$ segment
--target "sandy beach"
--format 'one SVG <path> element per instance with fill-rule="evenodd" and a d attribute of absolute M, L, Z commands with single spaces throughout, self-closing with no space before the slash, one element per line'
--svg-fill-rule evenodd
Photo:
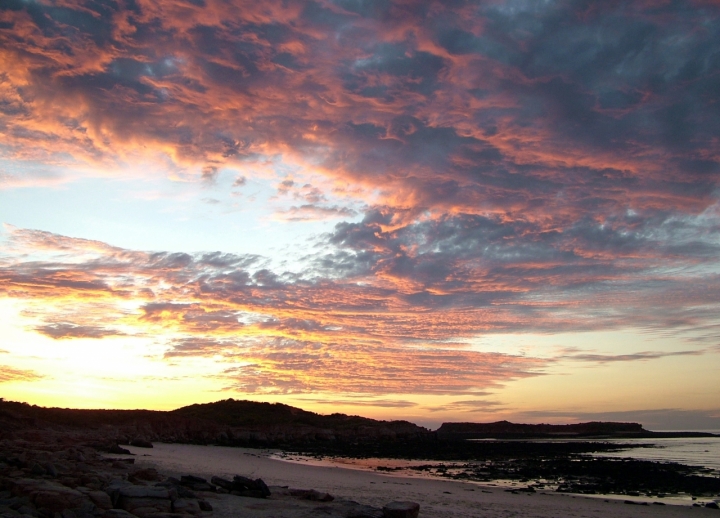
<path fill-rule="evenodd" d="M 214 475 L 231 478 L 236 474 L 263 479 L 269 486 L 286 486 L 327 492 L 339 499 L 347 499 L 378 507 L 395 500 L 408 500 L 417 502 L 421 505 L 420 517 L 484 517 L 493 518 L 521 516 L 525 518 L 578 517 L 651 517 L 720 516 L 717 510 L 680 505 L 629 505 L 622 499 L 587 497 L 554 493 L 517 494 L 509 493 L 503 489 L 456 481 L 392 475 L 343 467 L 314 465 L 310 463 L 284 461 L 273 458 L 266 452 L 251 449 L 156 443 L 153 449 L 128 447 L 135 455 L 137 467 L 154 467 L 166 474 L 176 476 L 191 474 L 209 478 Z M 262 500 L 210 493 L 207 498 L 213 505 L 215 518 L 242 516 L 264 518 L 286 516 L 311 516 L 322 512 L 317 503 L 301 503 L 294 512 L 275 504 L 272 499 Z M 638 503 L 643 499 L 631 498 Z"/>

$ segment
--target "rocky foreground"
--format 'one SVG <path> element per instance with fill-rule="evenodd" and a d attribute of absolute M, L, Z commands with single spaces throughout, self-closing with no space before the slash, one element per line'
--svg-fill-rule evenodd
<path fill-rule="evenodd" d="M 243 516 L 252 516 L 252 509 L 267 509 L 275 516 L 298 518 L 322 515 L 333 518 L 417 518 L 420 505 L 410 502 L 390 502 L 381 509 L 349 500 L 336 499 L 328 493 L 311 489 L 267 486 L 262 480 L 237 475 L 231 480 L 215 476 L 209 480 L 189 474 L 179 478 L 167 477 L 152 468 L 137 468 L 132 458 L 120 446 L 93 443 L 94 436 L 46 430 L 12 434 L 13 438 L 0 439 L 0 518 L 197 518 L 213 516 L 213 501 L 228 504 L 227 499 L 237 500 L 229 504 Z"/>

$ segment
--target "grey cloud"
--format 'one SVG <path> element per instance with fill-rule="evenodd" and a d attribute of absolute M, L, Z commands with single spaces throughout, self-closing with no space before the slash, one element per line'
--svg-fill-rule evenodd
<path fill-rule="evenodd" d="M 345 217 L 350 218 L 358 214 L 352 209 L 336 205 L 332 206 L 327 206 L 311 204 L 304 204 L 299 206 L 293 206 L 286 210 L 278 212 L 280 216 L 291 221 L 300 221 L 314 219 L 337 218 Z"/>
<path fill-rule="evenodd" d="M 684 356 L 697 356 L 707 354 L 709 350 L 688 350 L 684 351 L 674 351 L 670 352 L 654 351 L 644 351 L 635 353 L 623 354 L 601 354 L 577 353 L 561 356 L 557 359 L 603 364 L 607 363 L 637 361 L 645 361 L 669 357 Z"/>
<path fill-rule="evenodd" d="M 223 351 L 227 352 L 228 349 L 233 347 L 233 342 L 213 339 L 189 338 L 172 341 L 163 356 L 166 359 L 189 357 L 196 357 L 211 356 L 222 353 Z"/>
<path fill-rule="evenodd" d="M 202 172 L 202 179 L 205 183 L 212 184 L 216 182 L 219 172 L 217 166 L 208 165 L 208 166 L 203 167 Z"/>
<path fill-rule="evenodd" d="M 124 336 L 126 333 L 110 328 L 98 327 L 94 326 L 82 325 L 65 322 L 58 322 L 35 327 L 35 331 L 56 340 L 75 338 L 84 338 L 99 339 L 111 336 Z"/>
<path fill-rule="evenodd" d="M 307 402 L 321 403 L 328 405 L 354 406 L 367 407 L 392 408 L 410 408 L 418 406 L 417 403 L 404 400 L 378 399 L 363 399 L 359 398 L 335 399 L 299 398 L 300 401 Z"/>
<path fill-rule="evenodd" d="M 480 399 L 475 399 L 471 400 L 460 400 L 438 406 L 423 407 L 431 412 L 467 412 L 469 413 L 479 411 L 498 411 L 504 408 L 502 403 L 494 400 Z M 478 396 L 489 395 L 489 393 L 479 392 L 473 395 Z"/>

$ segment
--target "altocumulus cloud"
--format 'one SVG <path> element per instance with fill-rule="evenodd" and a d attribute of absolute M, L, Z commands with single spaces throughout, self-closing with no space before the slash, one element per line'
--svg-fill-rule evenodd
<path fill-rule="evenodd" d="M 166 335 L 165 359 L 171 363 L 194 357 L 212 357 L 221 368 L 217 376 L 229 390 L 260 393 L 298 393 L 331 390 L 341 393 L 487 394 L 483 391 L 514 379 L 540 375 L 557 360 L 573 360 L 604 363 L 712 353 L 713 349 L 664 353 L 648 352 L 611 356 L 576 350 L 562 352 L 554 359 L 474 351 L 457 344 L 455 340 L 495 332 L 547 331 L 559 327 L 579 330 L 625 327 L 638 321 L 657 326 L 694 327 L 711 320 L 717 280 L 688 270 L 681 277 L 674 273 L 661 278 L 655 269 L 634 267 L 635 281 L 627 282 L 627 271 L 611 261 L 580 262 L 571 276 L 561 274 L 567 265 L 541 268 L 520 252 L 502 254 L 500 242 L 484 266 L 476 262 L 464 267 L 465 248 L 459 246 L 435 247 L 400 265 L 387 264 L 397 258 L 394 241 L 405 239 L 404 232 L 366 231 L 367 221 L 358 225 L 352 246 L 336 242 L 332 259 L 314 258 L 304 274 L 270 271 L 260 257 L 227 254 L 138 252 L 38 231 L 11 230 L 11 255 L 4 256 L 0 276 L 3 295 L 35 301 L 33 317 L 47 320 L 35 330 L 55 338 L 111 336 L 120 328 L 141 336 Z M 345 274 L 336 270 L 337 255 L 343 253 L 352 258 L 365 254 L 364 265 L 350 268 Z M 439 276 L 434 268 L 417 267 L 423 260 L 434 261 L 457 261 L 453 271 Z M 475 399 L 459 402 L 462 408 L 495 404 Z M 487 222 L 485 232 L 510 236 Z M 603 291 L 614 300 L 603 305 Z M 618 304 L 618 293 L 623 293 L 627 299 Z M 369 239 L 372 251 L 360 245 Z M 479 272 L 488 269 L 484 282 Z"/>
<path fill-rule="evenodd" d="M 339 218 L 332 231 L 317 237 L 300 273 L 271 270 L 261 256 L 214 253 L 144 252 L 38 231 L 11 229 L 11 243 L 0 264 L 0 294 L 42 304 L 47 312 L 37 331 L 55 337 L 112 334 L 120 325 L 169 332 L 167 359 L 211 355 L 236 363 L 219 375 L 245 391 L 290 392 L 320 389 L 334 383 L 348 390 L 470 393 L 514 378 L 541 374 L 551 360 L 457 350 L 444 344 L 496 332 L 615 329 L 636 327 L 713 333 L 718 312 L 720 233 L 719 183 L 720 83 L 720 6 L 712 1 L 672 2 L 465 2 L 237 1 L 105 3 L 92 0 L 57 4 L 9 0 L 0 5 L 0 129 L 3 157 L 28 165 L 3 174 L 0 188 L 59 182 L 64 172 L 118 168 L 137 159 L 160 160 L 202 184 L 218 186 L 220 170 L 242 167 L 235 188 L 253 180 L 249 172 L 255 164 L 292 163 L 297 174 L 277 185 L 278 195 L 298 202 L 278 217 L 293 221 Z M 650 360 L 664 355 L 653 351 L 611 357 L 580 352 L 564 359 L 600 362 Z M 325 177 L 339 199 L 300 178 L 306 169 Z M 167 175 L 166 168 L 146 168 L 134 175 Z M 78 310 L 102 303 L 103 318 Z M 38 163 L 57 165 L 51 176 Z"/>

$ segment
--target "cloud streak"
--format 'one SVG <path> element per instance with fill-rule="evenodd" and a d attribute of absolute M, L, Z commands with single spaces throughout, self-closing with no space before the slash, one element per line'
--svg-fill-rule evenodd
<path fill-rule="evenodd" d="M 349 229 L 346 223 L 337 225 L 335 233 L 354 243 L 373 243 L 373 252 L 345 272 L 337 269 L 337 254 L 353 249 L 345 243 L 330 260 L 323 256 L 310 259 L 315 266 L 302 274 L 269 270 L 258 256 L 215 253 L 197 254 L 131 251 L 92 241 L 64 237 L 45 232 L 11 229 L 10 251 L 0 268 L 1 292 L 7 297 L 26 300 L 35 308 L 28 315 L 46 322 L 35 326 L 35 331 L 55 339 L 119 337 L 129 329 L 138 336 L 161 336 L 167 363 L 202 357 L 213 359 L 221 367 L 217 377 L 229 390 L 262 394 L 292 394 L 322 392 L 378 394 L 469 394 L 477 396 L 508 381 L 540 375 L 559 360 L 606 363 L 712 353 L 711 349 L 605 355 L 576 350 L 564 351 L 553 359 L 476 351 L 454 342 L 460 337 L 470 339 L 486 333 L 620 328 L 638 322 L 662 328 L 683 328 L 713 319 L 717 278 L 672 274 L 662 277 L 652 269 L 630 282 L 611 267 L 579 269 L 566 278 L 558 274 L 560 266 L 534 268 L 521 253 L 504 254 L 499 250 L 489 252 L 500 259 L 491 268 L 493 281 L 458 275 L 459 267 L 443 270 L 437 257 L 430 257 L 432 267 L 424 267 L 422 253 L 418 261 L 388 264 L 400 254 L 384 254 L 383 248 L 402 250 L 405 228 L 395 232 L 366 232 L 367 221 Z M 457 402 L 456 409 L 495 404 L 478 399 Z M 625 299 L 602 306 L 603 293 Z M 463 247 L 449 247 L 459 262 L 465 259 Z M 487 222 L 482 232 L 508 234 Z M 519 262 L 533 277 L 518 278 Z M 452 233 L 442 230 L 447 239 L 453 241 Z"/>
<path fill-rule="evenodd" d="M 37 373 L 30 370 L 17 369 L 3 364 L 0 368 L 0 383 L 21 382 L 31 382 L 43 379 L 44 377 Z"/>

